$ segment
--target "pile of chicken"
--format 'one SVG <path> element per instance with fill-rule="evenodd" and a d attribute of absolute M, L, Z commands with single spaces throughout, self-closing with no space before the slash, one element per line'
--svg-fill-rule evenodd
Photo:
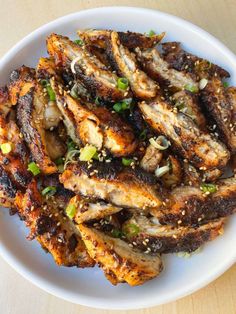
<path fill-rule="evenodd" d="M 163 270 L 161 254 L 179 252 L 193 252 L 206 242 L 215 238 L 222 233 L 226 218 L 236 211 L 236 178 L 233 173 L 236 148 L 236 88 L 227 86 L 225 80 L 230 74 L 218 66 L 183 50 L 178 42 L 159 43 L 165 35 L 131 33 L 102 30 L 82 30 L 78 32 L 80 39 L 75 41 L 63 36 L 52 34 L 47 38 L 48 58 L 40 58 L 36 69 L 23 66 L 10 74 L 10 84 L 0 89 L 0 205 L 11 209 L 10 213 L 17 213 L 30 230 L 29 239 L 36 239 L 46 251 L 51 253 L 56 263 L 64 266 L 93 267 L 96 263 L 102 268 L 106 277 L 114 284 L 125 282 L 132 286 L 141 284 L 157 276 Z M 226 168 L 230 168 L 228 178 L 221 178 Z"/>

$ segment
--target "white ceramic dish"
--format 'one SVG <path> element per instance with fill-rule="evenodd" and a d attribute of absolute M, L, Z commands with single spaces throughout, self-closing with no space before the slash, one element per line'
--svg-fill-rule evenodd
<path fill-rule="evenodd" d="M 97 308 L 112 309 L 135 309 L 154 306 L 172 301 L 189 294 L 206 285 L 218 277 L 236 261 L 236 216 L 232 217 L 226 227 L 224 235 L 205 246 L 202 252 L 186 260 L 173 255 L 164 256 L 165 268 L 160 277 L 147 283 L 143 286 L 132 288 L 127 285 L 121 285 L 114 287 L 105 279 L 102 273 L 98 268 L 82 270 L 78 269 L 60 268 L 55 265 L 50 255 L 45 253 L 35 241 L 30 242 L 25 239 L 27 232 L 23 224 L 16 216 L 10 217 L 7 210 L 1 209 L 0 216 L 0 254 L 14 269 L 37 286 L 56 296 L 72 302 Z M 39 57 L 46 54 L 45 43 L 46 36 L 52 32 L 68 35 L 72 38 L 76 38 L 76 29 L 81 28 L 107 28 L 121 30 L 130 30 L 144 32 L 152 29 L 158 32 L 167 31 L 166 40 L 172 40 L 181 41 L 186 49 L 225 67 L 232 74 L 231 83 L 236 84 L 236 58 L 234 54 L 216 39 L 201 29 L 181 19 L 161 12 L 141 8 L 119 7 L 106 7 L 79 12 L 63 17 L 41 27 L 23 39 L 8 52 L 0 61 L 0 81 L 1 85 L 7 81 L 10 71 L 22 65 L 35 66 Z"/>

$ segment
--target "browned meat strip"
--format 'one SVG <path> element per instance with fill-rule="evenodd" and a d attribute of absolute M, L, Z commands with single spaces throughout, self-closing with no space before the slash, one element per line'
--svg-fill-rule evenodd
<path fill-rule="evenodd" d="M 116 213 L 122 210 L 122 208 L 120 207 L 115 206 L 111 204 L 100 201 L 95 202 L 94 200 L 92 201 L 88 199 L 82 197 L 78 195 L 77 195 L 70 199 L 69 205 L 76 209 L 76 214 L 74 218 L 75 222 L 79 224 L 88 221 L 96 219 L 97 220 Z"/>
<path fill-rule="evenodd" d="M 176 93 L 172 96 L 172 98 L 178 111 L 180 111 L 184 113 L 194 120 L 194 121 L 202 131 L 206 129 L 206 119 L 201 110 L 198 98 L 198 96 L 187 91 L 181 91 Z"/>
<path fill-rule="evenodd" d="M 114 285 L 125 282 L 132 286 L 140 285 L 153 278 L 159 275 L 163 268 L 161 260 L 159 256 L 150 256 L 132 248 L 126 243 L 124 241 L 110 237 L 99 231 L 93 228 L 89 228 L 82 224 L 79 227 L 79 229 L 83 240 L 90 255 L 99 265 L 103 270 L 105 275 L 110 282 Z"/>
<path fill-rule="evenodd" d="M 40 84 L 36 83 L 35 87 L 31 89 L 28 93 L 20 97 L 18 101 L 17 114 L 17 119 L 22 131 L 24 138 L 28 145 L 32 154 L 33 158 L 37 163 L 42 172 L 46 174 L 50 174 L 56 172 L 57 168 L 50 158 L 49 154 L 47 150 L 47 145 L 45 137 L 44 120 L 44 111 L 45 107 L 44 105 L 46 101 L 43 94 L 42 88 Z"/>
<path fill-rule="evenodd" d="M 120 43 L 118 34 L 116 32 L 112 32 L 108 41 L 107 49 L 107 53 L 110 59 L 112 65 L 117 72 L 123 77 L 127 78 L 129 82 L 131 89 L 135 95 L 139 98 L 143 99 L 147 99 L 155 97 L 159 88 L 160 87 L 141 70 L 139 68 L 135 56 L 125 47 Z"/>
<path fill-rule="evenodd" d="M 200 226 L 192 227 L 174 227 L 170 225 L 161 226 L 155 217 L 149 218 L 142 216 L 134 216 L 123 224 L 122 229 L 126 235 L 126 239 L 132 244 L 143 251 L 155 253 L 165 253 L 188 252 L 193 252 L 206 242 L 214 239 L 223 232 L 224 219 L 216 220 Z M 132 232 L 134 229 L 134 225 L 137 232 Z"/>
<path fill-rule="evenodd" d="M 215 139 L 207 133 L 201 131 L 191 118 L 190 118 L 181 112 L 175 112 L 169 104 L 158 97 L 152 102 L 148 103 L 144 101 L 138 104 L 144 116 L 144 119 L 157 131 L 165 135 L 172 143 L 176 151 L 198 168 L 204 170 L 224 167 L 229 159 L 229 153 L 223 144 Z"/>
<path fill-rule="evenodd" d="M 57 64 L 67 67 L 71 66 L 71 68 L 78 79 L 82 81 L 87 88 L 92 91 L 95 96 L 99 96 L 107 100 L 114 101 L 123 99 L 127 97 L 127 92 L 118 88 L 117 85 L 118 77 L 113 73 L 108 70 L 95 56 L 90 54 L 88 50 L 84 46 L 83 48 L 71 41 L 66 37 L 54 34 L 51 34 L 47 40 L 47 48 L 49 53 L 54 59 Z"/>
<path fill-rule="evenodd" d="M 137 47 L 138 47 L 142 48 L 140 49 L 151 48 L 161 41 L 165 35 L 165 33 L 157 34 L 150 36 L 145 35 L 140 33 L 132 32 L 126 31 L 128 32 L 117 32 L 118 34 L 119 39 L 122 45 L 123 45 L 129 49 L 133 49 Z M 78 30 L 78 34 L 80 38 L 88 44 L 94 45 L 100 48 L 106 49 L 106 40 L 109 38 L 112 31 L 108 30 L 94 30 L 88 29 L 90 30 Z"/>
<path fill-rule="evenodd" d="M 140 162 L 140 167 L 146 171 L 150 172 L 154 172 L 160 163 L 162 159 L 163 155 L 163 153 L 152 145 L 150 144 L 149 144 L 146 149 L 145 153 Z"/>
<path fill-rule="evenodd" d="M 29 154 L 22 136 L 17 126 L 13 120 L 8 121 L 0 114 L 0 145 L 7 145 L 8 150 L 4 152 L 4 150 L 0 149 L 0 162 L 1 166 L 5 171 L 17 189 L 23 189 L 27 186 L 29 181 L 31 177 L 30 173 L 27 171 L 28 161 Z"/>
<path fill-rule="evenodd" d="M 178 185 L 181 184 L 182 178 L 183 172 L 182 174 L 182 169 L 181 164 L 177 157 L 173 156 L 174 155 L 170 155 L 166 158 L 163 158 L 160 164 L 160 168 L 161 167 L 168 165 L 169 167 L 169 171 L 160 177 L 160 180 L 164 187 L 168 188 L 173 188 Z"/>
<path fill-rule="evenodd" d="M 169 67 L 168 63 L 163 59 L 157 49 L 155 48 L 143 50 L 136 48 L 135 50 L 137 57 L 145 72 L 153 79 L 157 81 L 162 85 L 167 86 L 171 90 L 175 91 L 182 90 L 189 86 L 197 91 L 198 89 L 198 83 L 192 79 L 192 77 L 187 73 L 180 72 L 174 69 Z"/>
<path fill-rule="evenodd" d="M 135 149 L 137 145 L 132 129 L 128 124 L 121 120 L 118 114 L 114 113 L 103 107 L 96 107 L 96 106 L 83 101 L 74 99 L 65 92 L 61 95 L 62 88 L 57 86 L 56 80 L 51 80 L 51 84 L 53 87 L 56 94 L 57 103 L 63 115 L 65 124 L 67 128 L 68 133 L 73 140 L 78 144 L 82 143 L 84 145 L 89 144 L 94 145 L 98 149 L 107 148 L 114 156 L 123 156 L 131 154 Z"/>
<path fill-rule="evenodd" d="M 6 118 L 10 111 L 12 106 L 12 103 L 10 102 L 8 89 L 7 86 L 2 86 L 4 87 L 0 87 L 0 112 L 3 117 Z"/>
<path fill-rule="evenodd" d="M 140 169 L 134 170 L 129 167 L 123 168 L 120 163 L 113 162 L 108 164 L 94 161 L 91 168 L 85 163 L 78 162 L 78 163 L 69 165 L 60 178 L 61 183 L 64 184 L 65 188 L 69 189 L 76 193 L 92 198 L 102 199 L 112 203 L 117 206 L 138 208 L 138 209 L 143 210 L 154 207 L 159 208 L 162 204 L 161 198 L 154 187 L 156 182 L 152 175 L 144 172 Z"/>
<path fill-rule="evenodd" d="M 16 204 L 20 215 L 30 229 L 30 239 L 36 238 L 44 248 L 48 250 L 52 255 L 55 261 L 58 265 L 84 267 L 90 267 L 94 265 L 93 261 L 87 254 L 86 249 L 78 231 L 71 220 L 64 214 L 64 210 L 68 201 L 68 196 L 71 197 L 71 192 L 66 198 L 66 190 L 61 189 L 53 196 L 43 199 L 37 187 L 37 183 L 33 180 L 28 187 L 25 194 L 18 193 L 16 199 Z"/>
<path fill-rule="evenodd" d="M 19 97 L 24 95 L 28 93 L 34 85 L 35 83 L 34 79 L 35 77 L 35 71 L 34 69 L 23 66 L 22 67 L 16 70 L 12 71 L 11 75 L 10 76 L 10 80 L 9 91 L 10 101 L 12 105 L 16 105 Z"/>
<path fill-rule="evenodd" d="M 186 73 L 190 73 L 196 80 L 203 78 L 210 78 L 215 76 L 219 76 L 221 78 L 225 77 L 229 77 L 231 75 L 227 71 L 216 65 L 202 58 L 196 56 L 183 50 L 178 42 L 168 42 L 162 44 L 163 54 L 165 59 L 171 67 L 179 71 L 182 71 Z"/>
<path fill-rule="evenodd" d="M 7 173 L 1 165 L 0 167 L 0 206 L 6 207 L 9 208 L 13 208 L 14 206 L 14 202 L 17 190 L 17 188 L 15 184 Z"/>
<path fill-rule="evenodd" d="M 202 100 L 205 107 L 209 113 L 213 118 L 216 122 L 221 133 L 223 139 L 234 154 L 236 151 L 236 88 L 232 87 L 225 89 L 221 81 L 217 78 L 213 78 L 206 86 L 202 91 Z"/>
<path fill-rule="evenodd" d="M 232 214 L 236 211 L 236 177 L 218 180 L 216 184 L 218 190 L 214 193 L 207 195 L 198 187 L 184 186 L 186 187 L 178 187 L 172 191 L 166 203 L 166 209 L 162 211 L 157 211 L 152 213 L 159 219 L 160 223 L 166 224 L 170 223 L 184 225 L 198 224 L 201 222 L 228 216 Z"/>

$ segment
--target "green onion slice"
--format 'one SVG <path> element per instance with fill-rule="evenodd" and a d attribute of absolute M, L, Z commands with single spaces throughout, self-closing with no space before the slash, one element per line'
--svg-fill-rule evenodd
<path fill-rule="evenodd" d="M 147 136 L 147 130 L 145 129 L 139 134 L 139 138 L 141 141 L 145 141 Z"/>
<path fill-rule="evenodd" d="M 74 43 L 80 46 L 82 46 L 84 44 L 83 40 L 79 39 L 75 39 L 77 40 L 74 40 Z"/>
<path fill-rule="evenodd" d="M 136 224 L 130 223 L 131 224 L 126 224 L 123 228 L 123 230 L 124 234 L 128 237 L 133 237 L 139 234 L 140 230 L 140 229 Z"/>
<path fill-rule="evenodd" d="M 47 91 L 50 101 L 55 101 L 56 100 L 56 96 L 55 93 L 52 88 L 50 84 L 49 83 L 46 87 Z"/>
<path fill-rule="evenodd" d="M 93 145 L 88 145 L 86 146 L 80 150 L 80 155 L 79 157 L 80 161 L 88 161 L 92 159 L 96 153 L 97 151 L 96 147 L 92 146 Z"/>
<path fill-rule="evenodd" d="M 28 166 L 27 170 L 31 172 L 34 176 L 38 175 L 40 173 L 40 169 L 39 168 L 35 162 L 32 162 L 28 164 Z"/>
<path fill-rule="evenodd" d="M 134 160 L 132 159 L 122 158 L 122 164 L 125 166 L 130 166 L 133 161 L 134 163 Z"/>
<path fill-rule="evenodd" d="M 76 213 L 76 206 L 73 204 L 69 204 L 66 209 L 66 213 L 69 218 L 72 219 L 73 219 Z"/>
<path fill-rule="evenodd" d="M 44 79 L 40 81 L 41 85 L 45 87 L 49 84 L 49 81 L 45 79 Z"/>
<path fill-rule="evenodd" d="M 71 139 L 67 141 L 67 149 L 68 151 L 75 150 L 76 149 L 76 145 Z"/>
<path fill-rule="evenodd" d="M 198 91 L 198 87 L 194 85 L 188 84 L 187 83 L 184 87 L 185 89 L 193 93 L 197 93 Z"/>
<path fill-rule="evenodd" d="M 119 113 L 124 111 L 127 110 L 131 110 L 132 106 L 132 98 L 128 98 L 130 99 L 125 99 L 122 101 L 114 104 L 113 109 L 117 112 Z"/>
<path fill-rule="evenodd" d="M 151 145 L 160 150 L 165 150 L 170 146 L 170 142 L 163 136 L 157 136 L 159 137 L 155 140 L 154 138 L 150 138 L 149 141 Z"/>
<path fill-rule="evenodd" d="M 156 34 L 154 30 L 150 30 L 148 34 L 149 37 L 151 37 L 155 35 Z"/>
<path fill-rule="evenodd" d="M 159 178 L 160 177 L 169 172 L 170 170 L 170 164 L 168 163 L 169 164 L 162 167 L 157 167 L 155 171 L 155 176 Z"/>
<path fill-rule="evenodd" d="M 209 183 L 202 183 L 200 187 L 200 188 L 204 193 L 209 192 L 209 193 L 213 193 L 217 191 L 217 186 L 215 184 Z"/>
<path fill-rule="evenodd" d="M 115 238 L 120 238 L 124 235 L 122 231 L 118 229 L 114 229 L 111 231 L 111 235 Z"/>
<path fill-rule="evenodd" d="M 44 188 L 41 193 L 42 193 L 43 196 L 47 195 L 51 195 L 50 196 L 55 194 L 57 190 L 55 186 L 49 186 L 45 188 Z"/>
<path fill-rule="evenodd" d="M 78 99 L 78 88 L 76 84 L 74 84 L 70 92 L 70 94 L 73 98 Z"/>
<path fill-rule="evenodd" d="M 58 158 L 53 162 L 57 165 L 57 166 L 65 164 L 64 163 L 64 161 L 62 157 Z"/>
<path fill-rule="evenodd" d="M 3 154 L 7 154 L 11 152 L 12 148 L 12 144 L 10 143 L 4 143 L 0 145 L 1 150 Z"/>
<path fill-rule="evenodd" d="M 122 111 L 122 104 L 120 101 L 119 103 L 115 103 L 113 106 L 113 109 L 118 113 Z"/>
<path fill-rule="evenodd" d="M 229 83 L 227 82 L 223 82 L 223 86 L 226 88 L 229 87 Z"/>
<path fill-rule="evenodd" d="M 100 105 L 100 102 L 101 100 L 99 96 L 98 95 L 95 99 L 95 103 L 96 105 Z"/>
<path fill-rule="evenodd" d="M 129 84 L 128 80 L 125 78 L 118 78 L 117 84 L 118 88 L 122 90 L 126 90 L 128 88 Z"/>

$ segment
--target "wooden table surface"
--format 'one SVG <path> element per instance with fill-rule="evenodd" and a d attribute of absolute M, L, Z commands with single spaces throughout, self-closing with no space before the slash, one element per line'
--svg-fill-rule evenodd
<path fill-rule="evenodd" d="M 39 0 L 0 0 L 0 10 L 1 14 L 0 27 L 0 57 L 6 52 L 17 42 L 26 35 L 40 26 L 56 18 L 70 13 L 89 8 L 101 6 L 121 5 L 145 7 L 153 8 L 173 14 L 190 21 L 198 25 L 217 37 L 236 53 L 236 0 L 158 0 L 141 0 L 131 1 L 121 0 L 117 1 L 113 0 Z M 105 313 L 110 314 L 119 313 L 116 311 L 109 311 L 97 310 L 72 304 L 61 300 L 42 291 L 27 281 L 19 275 L 12 269 L 0 258 L 0 313 L 9 314 L 60 314 L 65 313 L 72 314 L 76 313 L 85 314 L 96 314 Z M 175 302 L 149 309 L 134 311 L 127 311 L 128 313 L 147 314 L 170 314 L 174 313 L 181 314 L 220 314 L 236 314 L 236 265 L 235 265 L 218 279 L 203 289 L 189 296 Z"/>

